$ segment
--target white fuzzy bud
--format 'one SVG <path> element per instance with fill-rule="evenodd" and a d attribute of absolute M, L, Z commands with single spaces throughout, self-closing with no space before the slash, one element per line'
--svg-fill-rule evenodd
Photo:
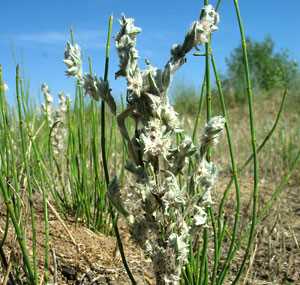
<path fill-rule="evenodd" d="M 215 10 L 212 5 L 209 4 L 204 6 L 201 12 L 200 19 L 194 24 L 195 26 L 195 40 L 196 44 L 203 44 L 209 42 L 211 33 L 217 30 L 218 29 L 217 25 L 219 22 L 219 15 Z"/>
<path fill-rule="evenodd" d="M 148 124 L 145 128 L 145 132 L 141 134 L 140 139 L 140 141 L 144 147 L 144 153 L 153 157 L 156 157 L 160 155 L 165 158 L 168 154 L 169 149 L 171 145 L 170 137 L 169 136 L 165 134 L 164 129 L 159 119 L 154 119 L 150 121 L 149 122 Z"/>
<path fill-rule="evenodd" d="M 80 47 L 76 44 L 73 45 L 69 42 L 67 42 L 64 54 L 64 62 L 67 68 L 66 73 L 67 76 L 72 76 L 81 79 L 82 75 L 82 67 L 81 52 Z"/>
<path fill-rule="evenodd" d="M 53 102 L 53 98 L 50 92 L 49 88 L 47 84 L 43 83 L 41 87 L 41 90 L 44 96 L 44 102 L 41 107 L 44 113 L 47 118 L 49 126 L 50 127 L 52 127 L 53 121 L 52 114 L 53 116 L 53 111 L 52 106 Z"/>
<path fill-rule="evenodd" d="M 205 224 L 206 224 L 207 218 L 207 214 L 203 208 L 198 206 L 196 206 L 194 207 L 196 212 L 193 218 L 193 222 L 195 226 L 201 226 Z"/>
<path fill-rule="evenodd" d="M 201 144 L 202 142 L 201 148 L 201 150 L 202 156 L 208 148 L 209 147 L 217 144 L 218 142 L 219 136 L 221 135 L 225 125 L 225 118 L 221 116 L 215 116 L 210 119 L 209 122 L 205 125 L 204 132 L 201 139 Z"/>

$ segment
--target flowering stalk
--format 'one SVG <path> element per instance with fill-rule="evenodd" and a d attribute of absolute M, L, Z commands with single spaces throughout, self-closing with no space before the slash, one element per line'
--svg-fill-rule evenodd
<path fill-rule="evenodd" d="M 121 195 L 118 179 L 114 178 L 109 184 L 108 197 L 117 210 L 127 219 L 132 236 L 152 260 L 158 284 L 178 284 L 182 269 L 186 263 L 189 250 L 189 245 L 199 234 L 199 229 L 206 224 L 207 216 L 204 208 L 212 203 L 211 192 L 217 176 L 216 166 L 206 158 L 210 147 L 216 144 L 224 126 L 225 120 L 221 117 L 215 117 L 208 121 L 202 136 L 200 147 L 195 147 L 189 137 L 185 135 L 179 123 L 176 112 L 170 104 L 167 94 L 172 77 L 178 68 L 186 62 L 185 55 L 198 45 L 208 43 L 212 32 L 217 29 L 219 17 L 211 5 L 205 5 L 201 12 L 199 20 L 194 22 L 186 35 L 182 44 L 177 44 L 172 47 L 170 59 L 162 70 L 155 68 L 148 62 L 146 70 L 141 70 L 138 65 L 138 52 L 136 48 L 136 37 L 142 30 L 134 25 L 134 19 L 123 16 L 120 22 L 121 28 L 116 37 L 116 45 L 120 60 L 120 68 L 115 77 L 124 76 L 127 81 L 127 108 L 116 118 L 122 135 L 127 142 L 131 160 L 127 164 L 126 169 L 134 175 L 136 182 L 126 196 Z M 79 47 L 74 48 L 68 43 L 65 54 L 65 62 L 68 68 L 67 75 L 75 76 L 84 89 L 85 93 L 97 100 L 102 99 L 108 103 L 112 112 L 115 113 L 115 104 L 111 95 L 107 79 L 108 57 L 107 57 L 104 81 L 93 75 L 82 75 Z M 190 178 L 193 191 L 188 191 L 187 186 L 181 186 L 178 182 L 177 176 L 185 171 L 187 162 L 189 157 L 196 157 L 196 166 Z M 125 125 L 125 121 L 130 116 L 135 122 L 135 132 L 131 139 Z M 105 148 L 102 148 L 102 153 L 106 182 L 110 182 L 106 160 Z M 105 120 L 102 120 L 102 146 L 105 146 L 105 133 L 103 134 Z M 136 201 L 135 205 L 131 205 L 132 200 Z"/>
<path fill-rule="evenodd" d="M 66 122 L 66 118 L 67 106 L 69 98 L 65 96 L 63 92 L 58 93 L 59 101 L 59 107 L 54 109 L 53 104 L 53 97 L 47 84 L 43 83 L 41 87 L 41 90 L 44 96 L 44 102 L 41 106 L 42 111 L 47 121 L 47 124 L 50 131 L 50 140 L 53 151 L 56 158 L 60 157 L 61 152 L 65 149 L 65 140 L 67 135 Z"/>
<path fill-rule="evenodd" d="M 53 139 L 53 143 L 54 155 L 58 156 L 58 155 L 62 153 L 65 148 L 65 141 L 67 136 L 66 123 L 67 102 L 68 98 L 65 96 L 63 92 L 58 93 L 59 101 L 59 108 L 56 110 L 54 118 L 56 125 L 52 132 Z"/>
<path fill-rule="evenodd" d="M 53 124 L 53 109 L 52 105 L 53 103 L 53 98 L 50 92 L 48 85 L 47 86 L 44 82 L 41 87 L 41 90 L 44 96 L 44 101 L 45 101 L 41 106 L 43 112 L 48 122 L 48 126 L 51 128 Z"/>
<path fill-rule="evenodd" d="M 66 148 L 67 138 L 68 133 L 67 130 L 67 119 L 66 121 L 67 106 L 69 103 L 69 98 L 62 92 L 58 93 L 59 100 L 59 104 L 58 108 L 53 108 L 53 98 L 50 91 L 48 86 L 44 83 L 41 87 L 41 90 L 44 96 L 44 102 L 41 107 L 47 122 L 49 133 L 49 146 L 52 146 L 49 149 L 49 154 L 53 155 L 53 156 L 57 170 L 57 173 L 54 180 L 55 188 L 60 189 L 64 196 L 64 200 L 67 204 L 68 198 L 65 190 L 66 184 L 64 174 L 66 168 L 66 164 L 64 164 L 64 158 L 63 154 Z"/>
<path fill-rule="evenodd" d="M 195 147 L 189 137 L 185 135 L 178 121 L 177 114 L 169 103 L 167 92 L 173 75 L 180 66 L 185 63 L 185 55 L 199 44 L 203 44 L 209 41 L 211 33 L 216 30 L 219 17 L 211 5 L 206 5 L 202 10 L 199 20 L 193 23 L 182 44 L 174 45 L 171 50 L 171 56 L 164 69 L 160 70 L 148 63 L 146 70 L 140 70 L 138 63 L 138 53 L 136 49 L 136 37 L 142 30 L 134 25 L 134 19 L 123 16 L 120 22 L 121 28 L 116 37 L 116 45 L 120 60 L 120 68 L 116 75 L 125 77 L 127 81 L 127 108 L 118 117 L 118 122 L 121 133 L 128 144 L 131 159 L 127 164 L 126 168 L 134 175 L 136 182 L 131 186 L 127 194 L 121 193 L 117 178 L 111 182 L 109 190 L 109 197 L 119 212 L 125 216 L 128 222 L 132 236 L 144 250 L 146 255 L 151 258 L 156 276 L 157 284 L 178 284 L 182 269 L 186 263 L 189 250 L 189 245 L 199 234 L 199 229 L 206 224 L 207 216 L 204 208 L 212 202 L 211 193 L 217 177 L 216 165 L 207 160 L 207 152 L 210 147 L 216 144 L 224 126 L 225 120 L 221 117 L 215 117 L 208 121 L 203 133 L 200 147 Z M 197 165 L 191 176 L 193 191 L 188 191 L 187 186 L 180 186 L 177 176 L 187 170 L 188 157 L 196 157 Z M 125 125 L 125 120 L 129 117 L 133 118 L 136 127 L 134 135 L 131 139 Z M 182 138 L 176 143 L 177 134 Z"/>
<path fill-rule="evenodd" d="M 209 122 L 212 114 L 211 96 L 210 63 L 210 54 L 211 50 L 210 39 L 210 35 L 208 40 L 205 44 L 205 65 L 206 95 L 206 108 L 207 122 Z M 203 241 L 203 246 L 201 262 L 200 267 L 200 282 L 202 282 L 202 279 L 204 275 L 205 264 L 207 261 L 207 253 L 208 241 L 207 243 L 208 237 L 207 228 L 204 229 L 203 237 L 204 243 Z M 211 207 L 207 207 L 207 212 L 211 214 L 210 216 L 213 222 L 214 218 L 213 210 L 209 208 Z M 209 146 L 207 149 L 207 160 L 210 161 L 211 159 L 211 150 Z M 205 271 L 204 284 L 206 279 L 207 282 L 208 276 L 208 272 L 206 269 Z M 207 8 L 209 5 L 209 0 L 204 0 L 204 4 Z M 217 249 L 216 246 L 217 246 L 216 241 L 216 237 L 214 234 L 215 248 L 215 253 Z"/>
<path fill-rule="evenodd" d="M 44 114 L 47 120 L 49 128 L 51 129 L 51 142 L 54 154 L 57 158 L 65 148 L 65 140 L 67 135 L 66 126 L 66 122 L 67 102 L 68 98 L 61 91 L 58 95 L 59 99 L 59 106 L 55 111 L 53 108 L 53 98 L 50 92 L 49 88 L 46 84 L 42 84 L 41 90 L 44 96 L 45 101 L 41 107 Z"/>
<path fill-rule="evenodd" d="M 116 105 L 114 100 L 111 94 L 111 90 L 109 84 L 107 80 L 97 77 L 97 75 L 88 73 L 83 74 L 82 69 L 82 64 L 81 51 L 80 47 L 72 41 L 67 43 L 65 49 L 64 58 L 64 62 L 67 68 L 66 75 L 70 77 L 74 77 L 78 80 L 78 84 L 83 87 L 86 95 L 88 95 L 98 102 L 101 99 L 106 102 L 109 106 L 113 114 L 117 113 L 116 112 Z"/>

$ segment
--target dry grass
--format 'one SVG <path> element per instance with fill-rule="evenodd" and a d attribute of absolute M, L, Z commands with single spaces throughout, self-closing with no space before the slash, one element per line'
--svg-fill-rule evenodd
<path fill-rule="evenodd" d="M 300 190 L 299 167 L 283 192 L 280 198 L 267 217 L 258 228 L 254 250 L 250 261 L 251 265 L 242 284 L 300 284 L 300 222 Z M 63 221 L 78 245 L 73 244 L 71 238 L 57 218 L 52 212 L 49 219 L 50 233 L 50 246 L 52 254 L 50 258 L 50 274 L 57 276 L 57 284 L 130 284 L 123 268 L 122 262 L 115 250 L 115 242 L 114 238 L 93 232 L 81 224 L 76 224 L 71 219 Z M 291 96 L 283 113 L 282 119 L 276 132 L 260 156 L 260 209 L 268 199 L 280 179 L 286 172 L 292 159 L 294 145 L 300 138 L 299 131 L 300 115 L 292 111 L 293 98 Z M 242 163 L 250 154 L 248 133 L 247 110 L 246 106 L 237 106 L 230 109 L 230 120 L 234 137 L 234 144 L 239 162 Z M 136 278 L 143 284 L 154 284 L 152 271 L 149 264 L 142 255 L 141 251 L 129 240 L 126 227 L 121 224 L 121 230 L 130 267 Z M 255 107 L 258 132 L 258 143 L 262 140 L 270 128 L 275 117 L 279 105 L 280 95 L 276 95 L 272 100 L 257 100 Z M 223 154 L 214 158 L 221 167 L 220 172 L 221 178 L 218 183 L 215 194 L 215 205 L 217 205 L 227 183 L 230 172 L 228 161 L 227 146 L 224 139 L 215 152 Z M 252 182 L 251 171 L 246 171 L 241 182 L 242 203 L 241 220 L 242 227 L 246 227 L 249 220 L 250 199 L 252 188 Z M 41 201 L 38 197 L 35 207 L 38 211 L 37 229 L 38 235 L 38 259 L 40 272 L 43 272 L 43 241 L 44 235 L 42 213 L 39 209 Z M 16 263 L 20 261 L 21 256 L 15 239 L 10 228 L 9 237 L 6 242 L 5 247 L 6 256 Z M 229 222 L 233 220 L 234 210 L 234 193 L 233 188 L 225 208 L 225 212 Z M 237 254 L 232 266 L 232 276 L 233 276 L 242 256 L 242 252 Z M 0 232 L 2 235 L 5 219 L 5 214 L 2 210 L 0 217 Z M 55 255 L 57 264 L 57 274 L 55 274 L 55 267 L 53 261 L 53 251 Z M 190 120 L 186 118 L 187 125 Z"/>

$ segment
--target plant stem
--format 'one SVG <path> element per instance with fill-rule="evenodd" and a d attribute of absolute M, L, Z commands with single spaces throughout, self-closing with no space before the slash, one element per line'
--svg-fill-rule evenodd
<path fill-rule="evenodd" d="M 106 148 L 105 125 L 105 103 L 102 99 L 101 106 L 101 143 L 102 159 L 106 184 L 108 188 L 109 185 L 109 174 L 107 162 L 106 152 Z M 127 263 L 123 247 L 122 241 L 120 236 L 118 227 L 117 222 L 117 218 L 110 204 L 109 209 L 112 221 L 113 226 L 117 241 L 118 246 L 121 256 L 123 264 L 128 275 L 132 283 L 133 284 L 137 284 L 131 272 Z M 110 41 L 111 37 L 113 20 L 113 16 L 110 16 L 109 21 L 109 25 L 107 38 L 106 49 L 105 67 L 104 74 L 104 81 L 108 80 L 109 61 L 110 49 Z"/>
<path fill-rule="evenodd" d="M 230 154 L 231 162 L 232 174 L 235 185 L 236 191 L 236 203 L 235 216 L 232 236 L 231 237 L 231 241 L 229 249 L 226 260 L 224 266 L 224 270 L 227 266 L 228 269 L 231 259 L 231 256 L 234 248 L 234 244 L 236 239 L 239 226 L 240 214 L 240 188 L 239 184 L 236 164 L 231 135 L 229 124 L 229 119 L 226 106 L 220 78 L 219 77 L 213 54 L 211 54 L 211 60 L 214 72 L 218 90 L 223 115 L 226 121 L 225 126 L 228 144 Z M 218 222 L 218 235 L 220 238 L 221 228 L 221 217 L 219 217 Z M 215 271 L 217 268 L 219 260 L 217 260 L 217 264 L 215 266 L 213 275 L 212 284 L 214 284 L 216 273 Z M 221 246 L 221 244 L 218 245 Z M 226 272 L 223 273 L 226 274 Z"/>
<path fill-rule="evenodd" d="M 214 240 L 214 260 L 213 271 L 211 280 L 211 284 L 214 284 L 216 277 L 217 268 L 218 264 L 219 256 L 219 247 L 220 245 L 217 233 L 215 217 L 211 207 L 209 207 L 208 211 L 210 216 L 213 230 Z"/>
<path fill-rule="evenodd" d="M 24 162 L 25 170 L 27 176 L 28 196 L 30 212 L 31 223 L 32 231 L 32 249 L 33 257 L 32 255 L 33 262 L 34 284 L 38 284 L 38 280 L 37 263 L 36 252 L 37 245 L 36 236 L 35 210 L 33 206 L 32 193 L 32 189 L 30 179 L 30 174 L 28 162 L 27 160 L 26 149 L 25 145 L 26 145 L 25 139 L 24 128 L 24 123 L 22 113 L 21 99 L 20 92 L 20 72 L 19 65 L 17 65 L 16 70 L 16 90 L 18 110 L 19 128 L 21 140 L 22 157 Z"/>
<path fill-rule="evenodd" d="M 259 192 L 258 181 L 258 161 L 257 157 L 256 136 L 253 111 L 253 97 L 248 58 L 247 53 L 246 39 L 238 2 L 238 0 L 233 0 L 238 21 L 238 22 L 242 44 L 244 63 L 247 87 L 247 93 L 250 123 L 251 141 L 253 157 L 254 174 L 253 199 L 252 212 L 250 233 L 249 235 L 248 242 L 242 262 L 234 280 L 232 284 L 237 284 L 243 272 L 245 265 L 250 253 L 255 233 L 255 229 L 257 216 L 257 209 Z"/>
<path fill-rule="evenodd" d="M 206 119 L 207 123 L 210 120 L 212 111 L 211 100 L 211 94 L 210 71 L 210 39 L 209 42 L 205 44 L 205 76 L 206 98 Z M 200 267 L 200 284 L 205 284 L 208 280 L 207 276 L 208 272 L 208 269 L 205 270 L 206 267 L 208 263 L 207 250 L 208 252 L 208 232 L 207 228 L 205 228 L 203 234 L 203 246 Z M 211 159 L 211 152 L 210 148 L 208 148 L 206 156 L 208 163 Z M 212 209 L 208 206 L 206 210 L 208 214 L 209 213 L 209 208 L 211 212 L 211 215 L 213 215 Z M 209 0 L 204 0 L 204 5 L 208 5 L 209 4 Z M 218 237 L 214 236 L 214 240 L 215 239 Z M 215 244 L 217 244 L 217 241 L 215 240 Z M 216 247 L 215 250 L 217 250 Z"/>
<path fill-rule="evenodd" d="M 207 118 L 207 122 L 210 120 L 212 112 L 211 95 L 211 91 L 210 72 L 210 42 L 209 42 L 205 44 L 205 55 L 206 53 L 205 60 L 205 77 L 206 85 L 206 96 Z M 207 160 L 210 161 L 211 157 L 211 152 L 210 147 L 207 151 Z M 208 0 L 205 0 L 205 5 L 208 5 Z"/>
<path fill-rule="evenodd" d="M 206 226 L 203 231 L 203 245 L 202 249 L 201 258 L 200 266 L 198 270 L 200 270 L 200 280 L 199 284 L 205 284 L 206 275 L 205 272 L 205 265 L 207 257 L 208 239 L 208 230 Z"/>
<path fill-rule="evenodd" d="M 200 95 L 198 105 L 198 107 L 196 119 L 193 130 L 192 139 L 193 142 L 195 142 L 195 138 L 197 133 L 198 126 L 201 114 L 203 102 L 205 87 L 205 85 L 206 79 L 205 74 L 202 82 Z"/>

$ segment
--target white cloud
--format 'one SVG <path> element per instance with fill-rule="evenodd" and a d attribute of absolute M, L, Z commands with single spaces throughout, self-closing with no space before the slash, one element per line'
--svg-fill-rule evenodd
<path fill-rule="evenodd" d="M 70 37 L 69 32 L 65 31 L 66 32 L 56 31 L 44 31 L 46 32 L 26 33 L 15 34 L 5 35 L 1 36 L 2 41 L 8 40 L 17 43 L 15 44 L 22 43 L 27 43 L 32 45 L 36 44 L 55 45 L 61 45 L 65 43 Z M 81 46 L 84 48 L 103 48 L 105 45 L 105 33 L 98 30 L 88 29 L 90 30 L 83 30 L 75 31 L 74 33 L 76 41 Z"/>
<path fill-rule="evenodd" d="M 12 40 L 24 42 L 36 43 L 41 44 L 55 44 L 60 43 L 65 41 L 67 37 L 67 33 L 55 32 L 44 32 L 40 33 L 28 33 L 12 35 L 9 36 Z"/>

